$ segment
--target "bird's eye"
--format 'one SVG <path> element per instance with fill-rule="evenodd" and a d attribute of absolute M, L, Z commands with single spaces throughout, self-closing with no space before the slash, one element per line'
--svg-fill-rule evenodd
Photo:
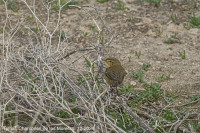
<path fill-rule="evenodd" d="M 112 64 L 113 62 L 110 60 L 109 62 Z"/>

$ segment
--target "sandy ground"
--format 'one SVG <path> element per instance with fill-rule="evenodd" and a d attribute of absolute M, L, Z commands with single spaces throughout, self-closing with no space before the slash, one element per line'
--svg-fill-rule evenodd
<path fill-rule="evenodd" d="M 185 29 L 186 25 L 190 25 L 190 19 L 194 11 L 197 16 L 200 15 L 200 1 L 176 0 L 171 2 L 164 0 L 159 7 L 155 7 L 154 5 L 144 1 L 138 0 L 123 0 L 125 9 L 121 10 L 117 9 L 118 5 L 118 1 L 112 0 L 104 3 L 100 3 L 90 0 L 80 0 L 78 4 L 79 6 L 86 5 L 95 5 L 98 9 L 101 16 L 107 25 L 115 36 L 113 40 L 107 49 L 105 49 L 104 54 L 105 58 L 110 56 L 118 58 L 122 63 L 128 74 L 125 79 L 125 84 L 129 84 L 133 79 L 131 73 L 138 70 L 143 63 L 150 63 L 151 66 L 145 75 L 145 80 L 149 82 L 158 82 L 156 79 L 161 76 L 170 74 L 170 79 L 160 82 L 163 89 L 188 91 L 191 93 L 200 93 L 200 56 L 199 52 L 200 48 L 199 41 L 200 43 L 200 30 L 196 28 Z M 62 45 L 67 50 L 92 46 L 97 42 L 97 35 L 95 32 L 95 28 L 91 28 L 93 22 L 91 18 L 87 17 L 86 13 L 82 10 L 76 9 L 64 10 L 61 15 L 61 23 L 63 31 L 67 34 L 68 38 Z M 12 21 L 10 22 L 13 26 L 23 18 L 27 19 L 22 23 L 22 29 L 26 26 L 34 28 L 33 22 L 28 20 L 27 17 L 31 17 L 30 12 L 23 2 L 17 2 L 20 6 L 18 12 L 7 11 Z M 20 32 L 12 39 L 16 48 L 20 47 L 27 42 L 24 36 L 27 36 L 25 30 L 20 30 Z M 39 19 L 44 22 L 47 21 L 45 8 L 41 3 L 37 3 L 36 10 Z M 48 28 L 50 31 L 57 26 L 53 23 L 57 21 L 57 12 L 52 10 Z M 2 30 L 5 22 L 5 9 L 3 4 L 0 5 L 1 15 L 0 27 Z M 184 50 L 186 54 L 186 59 L 182 59 L 180 55 Z M 95 16 L 95 11 L 90 9 L 85 11 Z M 167 45 L 164 41 L 172 38 L 172 43 Z M 78 55 L 72 55 L 70 59 L 80 57 L 82 53 Z M 15 27 L 10 27 L 10 33 L 14 33 Z M 136 56 L 136 52 L 141 52 L 141 56 L 139 58 Z M 85 54 L 91 59 L 94 56 Z M 87 37 L 84 37 L 83 33 L 88 33 Z M 2 40 L 3 33 L 0 33 L 0 36 Z M 170 18 L 175 15 L 174 19 Z M 9 35 L 8 31 L 5 35 Z M 19 37 L 23 35 L 23 39 Z M 79 64 L 78 60 L 76 63 Z"/>

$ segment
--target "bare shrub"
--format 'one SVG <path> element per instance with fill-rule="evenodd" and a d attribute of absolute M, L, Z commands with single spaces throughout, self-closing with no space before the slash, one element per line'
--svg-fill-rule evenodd
<path fill-rule="evenodd" d="M 2 116 L 0 121 L 2 127 L 8 127 L 6 126 L 17 127 L 14 129 L 8 129 L 10 133 L 16 130 L 22 131 L 27 130 L 32 132 L 31 128 L 35 127 L 35 130 L 49 132 L 61 130 L 68 130 L 72 132 L 78 132 L 82 130 L 89 131 L 101 131 L 105 132 L 113 130 L 125 132 L 116 125 L 113 120 L 105 114 L 105 108 L 110 101 L 109 95 L 105 95 L 107 92 L 107 88 L 103 82 L 101 74 L 103 70 L 102 63 L 102 57 L 104 48 L 112 41 L 113 35 L 101 17 L 96 7 L 90 6 L 78 6 L 75 4 L 68 4 L 73 1 L 69 1 L 63 4 L 61 0 L 46 1 L 28 1 L 22 0 L 17 2 L 23 10 L 19 10 L 17 18 L 16 16 L 10 17 L 10 12 L 7 8 L 7 1 L 4 1 L 5 17 L 1 49 L 1 102 Z M 83 25 L 82 21 L 87 21 L 88 25 Z M 93 30 L 87 32 L 87 27 Z M 2 128 L 2 132 L 6 130 L 6 128 Z M 93 39 L 87 39 L 87 37 Z M 64 17 L 69 17 L 69 19 Z"/>

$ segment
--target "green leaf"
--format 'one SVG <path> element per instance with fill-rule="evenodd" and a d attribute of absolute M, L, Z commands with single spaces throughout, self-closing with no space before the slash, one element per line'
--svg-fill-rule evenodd
<path fill-rule="evenodd" d="M 90 61 L 85 57 L 84 57 L 87 65 L 90 67 L 92 66 Z"/>

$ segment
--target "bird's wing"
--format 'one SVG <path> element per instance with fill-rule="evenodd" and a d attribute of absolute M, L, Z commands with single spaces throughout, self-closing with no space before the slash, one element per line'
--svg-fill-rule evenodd
<path fill-rule="evenodd" d="M 106 67 L 105 75 L 110 79 L 115 81 L 119 81 L 121 77 L 120 74 L 120 72 L 113 67 L 114 68 L 109 68 L 111 67 L 107 68 Z"/>

